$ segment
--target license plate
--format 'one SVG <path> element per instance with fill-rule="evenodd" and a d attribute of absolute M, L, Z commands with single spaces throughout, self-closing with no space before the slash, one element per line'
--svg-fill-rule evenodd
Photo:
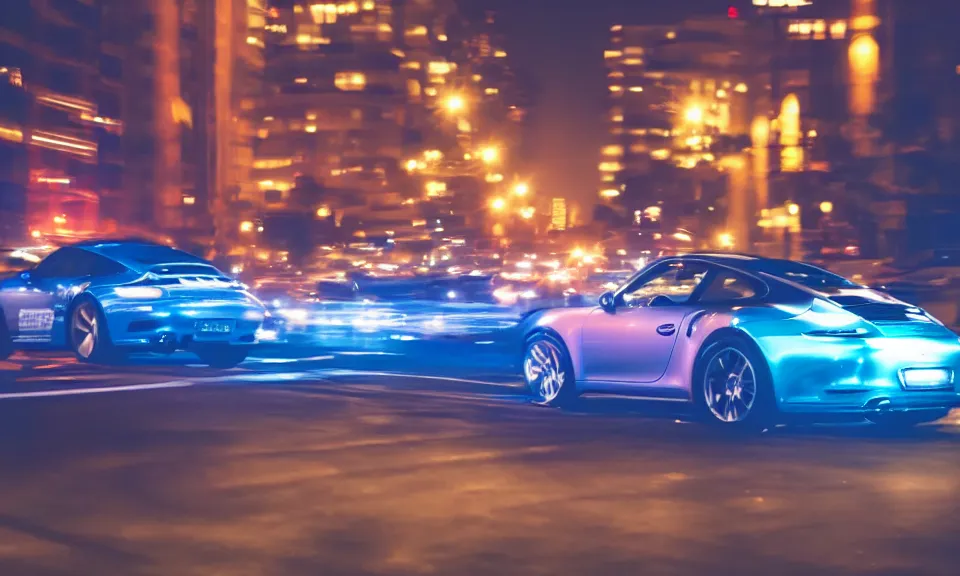
<path fill-rule="evenodd" d="M 232 333 L 233 321 L 197 321 L 195 325 L 195 331 L 200 334 L 211 335 L 226 335 Z"/>
<path fill-rule="evenodd" d="M 940 368 L 911 368 L 902 371 L 902 380 L 905 388 L 915 390 L 952 388 L 953 375 L 951 370 Z"/>

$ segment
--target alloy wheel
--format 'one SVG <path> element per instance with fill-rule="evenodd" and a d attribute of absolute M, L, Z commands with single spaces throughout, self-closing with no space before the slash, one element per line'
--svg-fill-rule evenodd
<path fill-rule="evenodd" d="M 704 391 L 706 404 L 712 414 L 720 421 L 730 423 L 741 422 L 747 419 L 753 409 L 757 393 L 757 382 L 754 368 L 746 356 L 739 349 L 728 347 L 719 351 L 711 357 L 707 365 L 704 378 Z"/>
<path fill-rule="evenodd" d="M 72 339 L 76 353 L 82 358 L 89 359 L 94 353 L 98 343 L 100 329 L 96 310 L 88 303 L 84 302 L 79 305 L 73 314 L 72 333 Z"/>
<path fill-rule="evenodd" d="M 529 346 L 526 353 L 523 366 L 525 379 L 529 389 L 539 402 L 546 403 L 553 402 L 559 395 L 567 376 L 564 368 L 563 353 L 558 347 L 551 342 L 544 340 L 539 340 Z"/>

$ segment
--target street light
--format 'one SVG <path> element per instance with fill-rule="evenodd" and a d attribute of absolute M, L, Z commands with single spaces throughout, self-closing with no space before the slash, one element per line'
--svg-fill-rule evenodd
<path fill-rule="evenodd" d="M 252 232 L 254 228 L 254 223 L 251 221 L 244 221 L 240 223 L 239 228 L 240 232 L 247 233 Z"/>
<path fill-rule="evenodd" d="M 466 103 L 463 97 L 459 95 L 451 95 L 445 100 L 444 105 L 447 111 L 451 113 L 456 113 L 461 112 L 466 108 Z"/>
<path fill-rule="evenodd" d="M 481 158 L 484 163 L 489 164 L 493 163 L 497 161 L 499 157 L 499 149 L 494 146 L 489 146 L 481 149 Z"/>
<path fill-rule="evenodd" d="M 702 122 L 704 114 L 703 109 L 698 106 L 692 106 L 687 108 L 685 112 L 685 119 L 690 123 L 698 124 Z"/>
<path fill-rule="evenodd" d="M 832 202 L 828 201 L 824 201 L 820 203 L 819 207 L 822 213 L 826 214 L 830 214 L 833 210 L 833 206 Z"/>
<path fill-rule="evenodd" d="M 798 205 L 795 203 L 789 203 L 787 206 L 787 210 L 790 215 L 795 215 L 799 214 L 800 209 Z"/>
<path fill-rule="evenodd" d="M 505 200 L 500 197 L 496 197 L 491 202 L 491 208 L 495 211 L 501 211 L 505 208 L 506 204 Z"/>
<path fill-rule="evenodd" d="M 520 216 L 524 219 L 530 220 L 535 214 L 535 207 L 525 207 L 520 210 Z"/>
<path fill-rule="evenodd" d="M 513 190 L 514 194 L 521 197 L 527 195 L 529 191 L 529 186 L 525 183 L 519 183 L 515 185 Z"/>

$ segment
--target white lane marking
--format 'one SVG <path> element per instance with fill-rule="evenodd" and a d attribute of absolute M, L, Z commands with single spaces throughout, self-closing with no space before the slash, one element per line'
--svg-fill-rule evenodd
<path fill-rule="evenodd" d="M 55 390 L 15 393 L 4 393 L 0 394 L 0 400 L 39 397 L 48 397 L 78 395 L 103 393 L 160 389 L 189 387 L 195 384 L 189 381 L 172 381 L 163 383 L 136 385 L 72 389 Z"/>
<path fill-rule="evenodd" d="M 411 374 L 387 372 L 352 370 L 343 369 L 341 370 L 321 370 L 316 372 L 334 376 L 348 376 L 352 375 L 361 376 L 383 376 L 404 378 L 454 382 L 472 384 L 476 384 L 500 387 L 517 387 L 519 383 L 500 382 L 500 383 L 479 380 L 440 376 L 434 376 Z"/>
<path fill-rule="evenodd" d="M 320 356 L 316 356 L 303 358 L 250 358 L 246 361 L 250 363 L 275 364 L 281 364 L 316 361 L 329 360 L 335 359 L 333 355 L 324 355 Z"/>

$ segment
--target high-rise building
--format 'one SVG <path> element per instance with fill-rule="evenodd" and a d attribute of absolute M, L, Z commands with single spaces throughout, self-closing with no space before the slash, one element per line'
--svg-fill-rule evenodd
<path fill-rule="evenodd" d="M 98 63 L 102 61 L 100 39 L 100 4 L 95 2 L 23 0 L 10 0 L 0 3 L 0 140 L 2 144 L 0 167 L 0 233 L 8 238 L 23 237 L 28 231 L 32 234 L 69 234 L 96 230 L 101 189 L 112 180 L 101 181 L 100 168 L 118 160 L 112 155 L 101 162 L 98 152 L 98 128 L 119 129 L 116 101 L 106 102 L 102 113 L 97 100 L 102 91 Z"/>
<path fill-rule="evenodd" d="M 315 213 L 323 220 L 347 222 L 346 227 L 357 227 L 363 216 L 375 210 L 398 206 L 402 203 L 390 180 L 397 175 L 402 154 L 407 87 L 399 65 L 402 57 L 395 49 L 397 14 L 389 0 L 323 2 L 274 2 L 267 17 L 265 92 L 255 105 L 258 116 L 253 176 L 259 188 L 258 206 L 266 211 L 287 210 Z M 267 238 L 284 230 L 265 230 Z"/>
<path fill-rule="evenodd" d="M 701 198 L 703 188 L 716 173 L 724 154 L 737 152 L 749 144 L 750 120 L 755 101 L 765 90 L 765 79 L 758 71 L 758 58 L 751 44 L 753 38 L 746 23 L 738 19 L 708 16 L 686 20 L 672 25 L 652 26 L 615 25 L 611 29 L 611 41 L 603 55 L 608 68 L 607 81 L 609 104 L 607 111 L 608 139 L 601 148 L 599 165 L 600 177 L 599 194 L 601 201 L 635 211 L 666 202 Z M 689 194 L 663 189 L 656 183 L 661 180 L 675 188 L 682 178 L 678 170 L 691 172 Z M 665 170 L 670 174 L 665 178 L 656 177 Z"/>
<path fill-rule="evenodd" d="M 239 223 L 237 204 L 250 197 L 248 170 L 252 162 L 252 138 L 251 117 L 254 97 L 259 89 L 266 10 L 262 0 L 104 0 L 111 3 L 124 39 L 125 160 L 124 187 L 129 222 L 148 224 L 165 233 L 207 244 L 216 232 L 223 244 Z"/>

